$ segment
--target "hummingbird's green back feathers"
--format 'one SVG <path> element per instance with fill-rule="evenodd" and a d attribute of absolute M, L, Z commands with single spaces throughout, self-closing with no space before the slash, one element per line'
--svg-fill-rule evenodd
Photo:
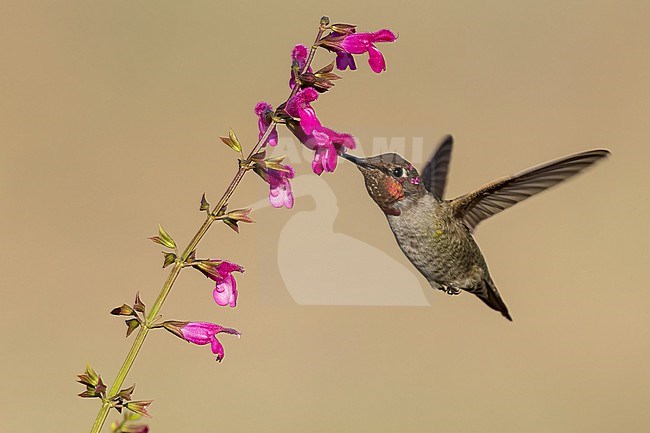
<path fill-rule="evenodd" d="M 533 167 L 508 177 L 491 182 L 475 191 L 462 196 L 451 201 L 455 216 L 463 219 L 470 230 L 474 230 L 481 221 L 506 209 L 575 175 L 599 160 L 609 155 L 609 151 L 602 149 L 596 149 L 579 153 Z"/>

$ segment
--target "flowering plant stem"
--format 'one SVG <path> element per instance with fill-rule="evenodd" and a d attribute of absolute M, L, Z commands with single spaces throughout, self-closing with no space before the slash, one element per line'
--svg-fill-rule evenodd
<path fill-rule="evenodd" d="M 239 169 L 221 198 L 208 216 L 183 252 L 175 261 L 169 275 L 148 314 L 145 323 L 141 326 L 129 351 L 112 385 L 108 391 L 91 429 L 91 433 L 99 433 L 105 422 L 112 405 L 111 398 L 117 394 L 122 386 L 151 328 L 155 321 L 162 306 L 170 292 L 174 283 L 190 256 L 213 223 L 217 219 L 248 170 L 250 170 L 253 156 L 260 151 L 270 135 L 275 129 L 278 123 L 277 119 L 272 119 L 261 138 L 250 152 L 245 160 L 241 161 Z M 321 24 L 313 46 L 311 47 L 308 59 L 300 72 L 304 73 L 310 66 L 317 48 L 317 44 L 325 30 L 325 26 Z M 300 86 L 294 86 L 288 100 L 299 90 Z"/>

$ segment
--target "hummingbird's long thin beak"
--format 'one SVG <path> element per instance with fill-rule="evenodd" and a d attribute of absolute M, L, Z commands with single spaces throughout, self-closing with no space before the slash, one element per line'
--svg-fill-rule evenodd
<path fill-rule="evenodd" d="M 369 166 L 365 160 L 365 159 L 354 156 L 347 153 L 343 153 L 341 156 L 346 159 L 358 166 L 361 167 L 367 167 Z"/>

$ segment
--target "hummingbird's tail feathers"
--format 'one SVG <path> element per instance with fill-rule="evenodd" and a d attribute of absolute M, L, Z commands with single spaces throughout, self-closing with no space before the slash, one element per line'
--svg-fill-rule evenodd
<path fill-rule="evenodd" d="M 501 312 L 502 315 L 510 321 L 513 320 L 509 313 L 508 309 L 505 303 L 502 299 L 493 282 L 489 278 L 483 281 L 487 289 L 481 293 L 477 293 L 477 296 L 487 305 L 491 308 L 497 311 Z"/>
<path fill-rule="evenodd" d="M 426 189 L 436 197 L 442 200 L 446 185 L 448 172 L 453 144 L 453 139 L 451 135 L 446 135 L 438 147 L 427 163 L 422 172 L 421 177 L 423 183 Z"/>
<path fill-rule="evenodd" d="M 451 201 L 456 216 L 463 219 L 468 227 L 472 231 L 481 221 L 506 209 L 575 175 L 599 160 L 609 155 L 609 151 L 602 149 L 596 149 L 575 154 L 528 169 L 506 178 L 494 181 L 472 192 Z"/>

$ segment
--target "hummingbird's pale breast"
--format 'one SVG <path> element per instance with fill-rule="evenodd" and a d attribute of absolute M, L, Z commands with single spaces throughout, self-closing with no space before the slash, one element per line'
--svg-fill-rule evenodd
<path fill-rule="evenodd" d="M 390 226 L 401 249 L 407 257 L 426 278 L 432 286 L 453 293 L 458 293 L 458 289 L 465 289 L 478 286 L 484 280 L 489 278 L 488 268 L 479 248 L 466 226 L 453 216 L 451 207 L 447 202 L 439 200 L 430 193 L 426 192 L 416 197 L 410 197 L 400 202 L 397 206 L 400 211 L 400 216 L 386 215 Z"/>

